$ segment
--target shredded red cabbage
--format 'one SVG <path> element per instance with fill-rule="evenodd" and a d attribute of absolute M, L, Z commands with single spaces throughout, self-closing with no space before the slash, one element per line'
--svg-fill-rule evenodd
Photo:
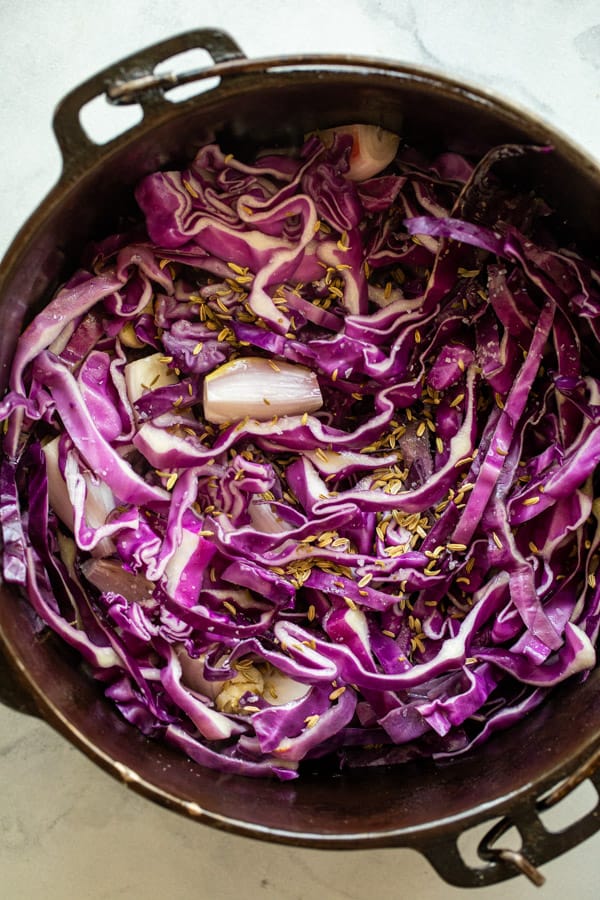
<path fill-rule="evenodd" d="M 433 160 L 404 145 L 384 172 L 362 181 L 348 177 L 353 140 L 342 132 L 326 146 L 313 135 L 297 153 L 273 151 L 244 163 L 213 145 L 203 147 L 186 170 L 152 173 L 135 190 L 147 235 L 121 233 L 92 246 L 80 268 L 25 330 L 16 349 L 9 391 L 0 406 L 5 432 L 1 477 L 4 578 L 22 586 L 40 619 L 81 654 L 85 666 L 129 723 L 176 746 L 203 766 L 250 776 L 295 777 L 302 760 L 336 759 L 342 767 L 462 754 L 529 713 L 565 678 L 584 679 L 594 665 L 600 618 L 599 556 L 600 510 L 595 474 L 600 457 L 600 381 L 594 376 L 600 347 L 600 275 L 598 269 L 553 237 L 551 211 L 542 200 L 506 186 L 502 162 L 548 149 L 503 145 L 476 162 L 446 151 Z M 216 386 L 227 394 L 232 420 L 219 420 Z M 296 403 L 286 412 L 287 395 L 276 379 L 284 367 Z M 311 406 L 298 406 L 298 391 L 311 380 Z"/>

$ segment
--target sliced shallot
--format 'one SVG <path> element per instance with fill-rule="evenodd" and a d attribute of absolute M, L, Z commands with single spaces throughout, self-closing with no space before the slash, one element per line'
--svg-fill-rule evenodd
<path fill-rule="evenodd" d="M 350 157 L 350 166 L 347 176 L 352 181 L 362 181 L 375 176 L 381 172 L 392 162 L 396 155 L 400 140 L 399 136 L 378 126 L 361 124 L 357 125 L 340 126 L 319 132 L 319 136 L 326 145 L 331 143 L 335 134 L 348 134 L 354 139 Z"/>
<path fill-rule="evenodd" d="M 118 560 L 110 559 L 91 559 L 84 562 L 81 566 L 81 571 L 87 580 L 102 592 L 110 591 L 119 594 L 132 603 L 135 602 L 143 604 L 151 598 L 155 585 L 143 576 L 126 570 Z"/>
<path fill-rule="evenodd" d="M 315 373 L 304 367 L 279 361 L 275 363 L 259 357 L 243 357 L 224 364 L 207 376 L 204 383 L 204 416 L 207 421 L 218 424 L 242 420 L 245 416 L 265 422 L 275 416 L 293 415 L 314 412 L 322 406 L 323 400 Z"/>

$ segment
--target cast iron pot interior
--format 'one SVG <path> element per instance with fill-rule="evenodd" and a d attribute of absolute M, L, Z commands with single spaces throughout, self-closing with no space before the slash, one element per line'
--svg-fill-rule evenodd
<path fill-rule="evenodd" d="M 417 762 L 391 768 L 344 772 L 308 771 L 298 781 L 282 783 L 221 775 L 192 763 L 170 748 L 147 739 L 121 719 L 103 697 L 101 687 L 86 676 L 75 654 L 40 627 L 27 602 L 4 584 L 0 598 L 0 632 L 6 654 L 43 716 L 96 762 L 154 800 L 222 828 L 272 840 L 318 847 L 416 846 L 427 854 L 442 875 L 455 884 L 489 883 L 510 874 L 499 859 L 473 872 L 465 867 L 456 851 L 456 835 L 477 822 L 509 813 L 523 832 L 528 855 L 539 863 L 576 842 L 573 836 L 549 852 L 532 805 L 539 795 L 585 760 L 600 742 L 600 672 L 595 671 L 585 684 L 566 685 L 524 722 L 496 736 L 489 744 L 447 765 Z M 59 108 L 57 126 L 66 155 L 64 176 L 18 235 L 4 262 L 0 285 L 0 368 L 4 382 L 20 327 L 75 267 L 84 242 L 108 234 L 132 211 L 131 188 L 144 173 L 189 159 L 199 145 L 216 137 L 226 150 L 242 156 L 263 145 L 299 143 L 305 130 L 354 121 L 372 122 L 401 133 L 417 147 L 481 150 L 502 142 L 552 143 L 555 152 L 536 156 L 532 183 L 559 210 L 559 222 L 589 247 L 600 239 L 600 171 L 560 136 L 511 107 L 436 75 L 370 60 L 348 60 L 345 64 L 291 68 L 282 60 L 244 68 L 244 59 L 215 89 L 186 102 L 172 103 L 156 90 L 144 96 L 145 119 L 138 127 L 101 148 L 83 141 L 74 113 L 83 95 L 75 92 Z M 140 53 L 133 68 L 125 61 L 83 87 L 101 93 L 106 83 L 140 69 Z M 180 39 L 160 45 L 163 57 L 182 49 Z M 198 32 L 188 42 L 204 46 L 207 32 Z M 587 821 L 587 835 L 598 825 Z"/>

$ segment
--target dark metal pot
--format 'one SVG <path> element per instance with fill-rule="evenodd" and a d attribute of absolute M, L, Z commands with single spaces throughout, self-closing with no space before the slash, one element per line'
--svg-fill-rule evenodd
<path fill-rule="evenodd" d="M 3 263 L 0 278 L 0 376 L 5 383 L 17 335 L 23 323 L 76 263 L 82 244 L 91 236 L 103 236 L 131 203 L 131 186 L 144 174 L 191 156 L 196 146 L 217 135 L 230 147 L 292 140 L 314 127 L 369 120 L 404 134 L 409 141 L 461 149 L 464 142 L 486 149 L 493 144 L 514 140 L 553 144 L 555 152 L 544 157 L 535 177 L 544 196 L 555 205 L 580 241 L 600 241 L 600 169 L 563 137 L 517 109 L 478 91 L 425 71 L 371 59 L 323 56 L 248 61 L 234 42 L 223 33 L 203 29 L 160 43 L 105 70 L 69 94 L 58 107 L 53 125 L 65 160 L 62 178 L 18 234 Z M 490 884 L 522 872 L 539 881 L 535 867 L 574 846 L 600 828 L 600 810 L 596 810 L 558 834 L 545 831 L 538 814 L 587 777 L 600 784 L 600 668 L 582 685 L 563 687 L 524 722 L 495 737 L 490 744 L 450 764 L 415 763 L 392 769 L 353 771 L 340 776 L 313 775 L 285 784 L 220 775 L 189 762 L 169 747 L 150 741 L 125 722 L 103 698 L 99 686 L 84 676 L 74 655 L 51 635 L 41 639 L 29 604 L 7 585 L 0 588 L 1 697 L 8 705 L 38 713 L 101 766 L 147 797 L 216 827 L 267 840 L 321 848 L 414 847 L 422 852 L 446 881 L 463 887 Z M 89 140 L 79 122 L 80 107 L 107 90 L 115 102 L 139 102 L 144 114 L 141 124 L 101 147 Z M 181 77 L 153 78 L 154 66 L 173 55 L 196 46 L 207 49 L 216 65 Z M 480 844 L 481 867 L 467 867 L 456 847 L 459 834 L 477 823 L 505 816 Z M 218 86 L 190 100 L 172 103 L 166 94 L 176 83 L 220 76 Z M 512 824 L 519 830 L 524 845 L 519 853 L 497 848 L 496 843 Z"/>

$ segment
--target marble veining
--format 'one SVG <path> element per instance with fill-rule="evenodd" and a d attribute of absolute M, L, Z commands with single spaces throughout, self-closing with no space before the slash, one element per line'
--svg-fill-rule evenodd
<path fill-rule="evenodd" d="M 591 65 L 596 69 L 600 68 L 600 25 L 597 25 L 585 30 L 576 36 L 574 40 L 574 46 L 581 59 Z"/>

